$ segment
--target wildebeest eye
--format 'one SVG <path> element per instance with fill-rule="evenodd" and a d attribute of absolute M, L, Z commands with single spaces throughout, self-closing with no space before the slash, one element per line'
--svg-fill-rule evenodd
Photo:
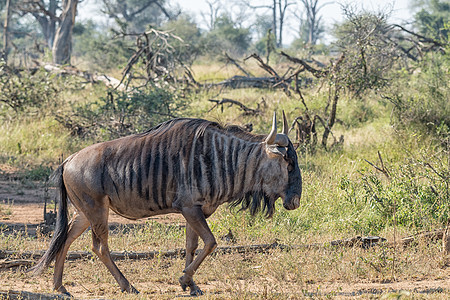
<path fill-rule="evenodd" d="M 292 164 L 289 164 L 287 168 L 288 170 L 288 172 L 290 172 L 294 170 L 294 168 Z"/>

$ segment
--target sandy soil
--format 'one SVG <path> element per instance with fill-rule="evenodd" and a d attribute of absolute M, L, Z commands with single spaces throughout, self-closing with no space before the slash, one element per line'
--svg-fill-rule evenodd
<path fill-rule="evenodd" d="M 28 182 L 24 184 L 19 181 L 7 180 L 0 180 L 0 223 L 9 224 L 38 224 L 44 221 L 44 204 L 46 197 L 49 205 L 47 211 L 52 210 L 53 204 L 57 196 L 57 190 L 53 187 L 46 188 L 44 184 L 36 182 Z M 110 211 L 109 221 L 113 224 L 119 223 L 122 224 L 144 224 L 146 220 L 154 220 L 162 223 L 175 224 L 184 224 L 184 220 L 182 216 L 177 214 L 171 214 L 159 216 L 138 220 L 130 220 L 122 217 Z"/>

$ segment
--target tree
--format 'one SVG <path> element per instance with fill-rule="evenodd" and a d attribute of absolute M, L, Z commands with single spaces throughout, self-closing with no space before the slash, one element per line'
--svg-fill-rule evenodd
<path fill-rule="evenodd" d="M 31 14 L 38 22 L 40 24 L 41 30 L 47 43 L 48 47 L 52 49 L 53 59 L 53 63 L 58 64 L 66 64 L 70 63 L 72 47 L 72 33 L 79 0 L 51 0 L 47 1 L 41 0 L 25 0 L 18 3 L 17 9 L 20 14 L 23 15 Z M 60 13 L 58 17 L 58 12 Z"/>
<path fill-rule="evenodd" d="M 171 13 L 165 6 L 165 0 L 103 0 L 103 12 L 118 23 L 119 26 L 123 28 L 125 26 L 129 32 L 133 32 L 137 33 L 144 32 L 150 24 L 154 26 L 160 26 L 165 18 L 166 19 L 170 20 L 175 18 L 179 13 Z"/>
<path fill-rule="evenodd" d="M 414 17 L 419 33 L 427 37 L 437 40 L 448 41 L 449 34 L 450 14 L 450 4 L 448 1 L 434 0 L 427 0 L 418 5 L 422 9 L 416 13 Z"/>
<path fill-rule="evenodd" d="M 243 54 L 247 50 L 249 46 L 251 41 L 251 37 L 249 28 L 238 27 L 236 23 L 232 19 L 229 15 L 224 14 L 218 17 L 214 25 L 214 29 L 209 32 L 206 37 L 206 48 L 208 49 L 215 55 L 223 53 L 223 51 L 230 52 L 234 55 L 239 56 Z"/>
<path fill-rule="evenodd" d="M 6 0 L 6 6 L 5 11 L 6 9 L 6 15 L 4 23 L 3 32 L 3 49 L 2 58 L 3 58 L 5 62 L 7 62 L 8 48 L 8 42 L 9 38 L 8 33 L 9 29 L 9 25 L 11 10 L 10 0 Z"/>
<path fill-rule="evenodd" d="M 172 20 L 163 25 L 163 29 L 174 34 L 175 35 L 182 39 L 180 40 L 174 39 L 171 45 L 174 49 L 177 54 L 177 58 L 184 62 L 186 64 L 191 65 L 197 56 L 203 52 L 204 48 L 204 40 L 202 37 L 200 30 L 195 22 L 187 15 L 180 15 L 176 20 Z"/>
<path fill-rule="evenodd" d="M 274 34 L 272 32 L 272 22 L 268 15 L 257 15 L 253 26 L 253 30 L 256 35 L 257 40 L 254 45 L 255 48 L 258 54 L 267 54 L 276 48 L 276 43 Z"/>
<path fill-rule="evenodd" d="M 17 4 L 17 9 L 19 14 L 23 15 L 30 14 L 34 17 L 41 27 L 41 31 L 47 43 L 47 45 L 50 49 L 52 48 L 56 32 L 57 24 L 60 20 L 57 14 L 58 8 L 61 4 L 61 0 L 51 0 L 47 1 L 41 0 L 26 0 Z"/>
<path fill-rule="evenodd" d="M 271 0 L 271 4 L 253 5 L 250 0 L 247 0 L 246 5 L 253 9 L 270 9 L 272 13 L 272 33 L 275 37 L 277 47 L 281 47 L 283 39 L 283 30 L 286 17 L 287 8 L 295 3 L 287 0 Z"/>
<path fill-rule="evenodd" d="M 277 0 L 277 1 L 274 6 L 278 6 L 279 14 L 278 22 L 279 24 L 279 31 L 278 36 L 277 47 L 282 47 L 282 43 L 283 39 L 282 40 L 283 34 L 283 30 L 285 19 L 287 9 L 289 6 L 295 4 L 292 2 L 288 2 L 288 0 Z"/>
<path fill-rule="evenodd" d="M 316 45 L 317 42 L 321 35 L 324 31 L 324 26 L 322 22 L 322 18 L 319 14 L 319 12 L 323 7 L 330 3 L 325 3 L 319 6 L 319 0 L 300 0 L 301 3 L 304 9 L 306 16 L 302 14 L 299 16 L 297 16 L 300 21 L 299 32 L 299 37 L 306 43 L 310 45 Z"/>
<path fill-rule="evenodd" d="M 60 18 L 60 22 L 58 28 L 56 32 L 52 50 L 53 59 L 53 63 L 58 64 L 70 64 L 70 61 L 72 49 L 72 33 L 75 22 L 75 18 L 77 9 L 78 0 L 64 0 L 62 5 L 63 10 Z"/>
<path fill-rule="evenodd" d="M 224 8 L 222 8 L 221 0 L 205 0 L 208 5 L 208 11 L 207 13 L 203 12 L 200 13 L 202 17 L 204 22 L 207 24 L 209 31 L 213 30 L 216 20 L 219 16 L 220 11 Z"/>

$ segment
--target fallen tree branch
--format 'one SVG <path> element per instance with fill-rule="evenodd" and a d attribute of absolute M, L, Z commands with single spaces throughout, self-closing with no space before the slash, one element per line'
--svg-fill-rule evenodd
<path fill-rule="evenodd" d="M 411 244 L 420 240 L 427 240 L 434 241 L 443 239 L 444 231 L 444 229 L 440 229 L 432 231 L 424 232 L 402 238 L 399 242 L 403 247 L 409 246 Z"/>
<path fill-rule="evenodd" d="M 254 77 L 254 76 L 239 65 L 236 61 L 237 60 L 232 59 L 227 53 L 225 53 L 225 57 L 227 61 L 227 63 L 231 63 L 236 66 L 236 67 L 248 77 Z"/>
<path fill-rule="evenodd" d="M 298 245 L 286 245 L 275 242 L 271 244 L 242 245 L 234 246 L 226 246 L 218 247 L 213 251 L 213 255 L 221 255 L 235 253 L 264 253 L 270 250 L 277 250 L 288 251 L 294 249 L 304 249 L 330 247 L 358 247 L 366 249 L 386 242 L 386 239 L 378 236 L 371 236 L 365 237 L 357 236 L 348 239 L 334 240 L 329 242 Z M 140 259 L 167 258 L 172 258 L 185 257 L 187 250 L 179 248 L 165 251 L 149 251 L 145 252 L 111 251 L 110 253 L 113 260 Z M 13 267 L 21 265 L 30 266 L 30 261 L 25 259 L 39 260 L 44 254 L 45 250 L 33 251 L 25 251 L 21 252 L 8 250 L 0 250 L 0 259 L 15 257 L 19 257 L 22 259 L 10 260 L 10 265 Z M 436 241 L 442 239 L 444 234 L 444 229 L 440 229 L 432 231 L 420 233 L 402 238 L 399 242 L 386 244 L 391 247 L 398 245 L 406 247 L 419 240 L 427 240 Z M 92 259 L 94 256 L 92 252 L 84 251 L 69 251 L 66 257 L 66 260 Z M 202 250 L 198 249 L 195 254 L 199 254 Z M 6 269 L 8 264 L 4 264 Z"/>
<path fill-rule="evenodd" d="M 246 106 L 240 102 L 236 100 L 224 98 L 221 100 L 209 99 L 210 103 L 211 102 L 217 103 L 212 107 L 210 108 L 208 112 L 212 111 L 215 108 L 221 106 L 221 107 L 223 111 L 223 105 L 225 104 L 236 105 L 241 108 L 240 109 L 244 111 L 244 115 L 258 115 L 261 113 L 259 109 L 259 104 L 257 109 L 253 109 Z"/>
<path fill-rule="evenodd" d="M 32 265 L 35 262 L 32 260 L 26 260 L 22 259 L 14 260 L 5 259 L 5 260 L 0 261 L 0 270 L 4 270 L 8 269 L 15 268 L 22 266 L 28 267 Z"/>
<path fill-rule="evenodd" d="M 364 160 L 377 170 L 382 173 L 389 179 L 390 177 L 389 172 L 385 166 L 381 156 L 381 154 L 378 150 L 378 155 L 381 166 L 382 167 L 379 167 L 371 162 L 365 159 Z"/>
<path fill-rule="evenodd" d="M 295 63 L 302 65 L 303 67 L 317 78 L 319 78 L 327 76 L 330 73 L 327 71 L 316 69 L 311 66 L 303 60 L 289 55 L 282 51 L 281 50 L 281 55 L 285 57 L 289 60 Z"/>
<path fill-rule="evenodd" d="M 380 237 L 362 237 L 358 236 L 353 238 L 349 239 L 331 241 L 331 242 L 300 245 L 291 245 L 280 244 L 276 242 L 269 244 L 244 245 L 232 246 L 226 246 L 218 247 L 214 250 L 213 255 L 221 255 L 235 253 L 264 253 L 270 250 L 278 249 L 281 250 L 286 250 L 307 248 L 334 247 L 352 247 L 359 246 L 363 248 L 367 248 L 381 242 L 385 242 L 385 239 Z M 122 251 L 111 251 L 110 253 L 113 260 L 138 259 L 171 258 L 185 257 L 186 253 L 186 249 L 172 249 L 174 250 L 160 251 L 134 252 Z M 8 250 L 0 250 L 0 258 L 17 257 L 26 258 L 36 260 L 40 259 L 44 255 L 45 251 L 28 251 L 20 252 Z M 95 255 L 91 252 L 85 251 L 69 251 L 65 259 L 70 261 L 82 259 L 92 259 Z M 202 250 L 198 249 L 195 254 L 199 254 Z"/>
<path fill-rule="evenodd" d="M 252 54 L 243 60 L 245 61 L 251 58 L 253 58 L 258 61 L 260 67 L 270 74 L 271 75 L 279 79 L 280 79 L 280 77 L 276 71 L 271 67 L 268 64 L 264 63 L 262 59 L 255 53 Z"/>
<path fill-rule="evenodd" d="M 289 83 L 293 80 L 290 78 L 284 80 L 280 80 L 280 78 L 276 77 L 249 77 L 236 75 L 228 79 L 220 82 L 213 85 L 234 88 L 276 88 L 280 86 L 282 88 L 286 88 L 286 83 L 290 84 Z"/>
<path fill-rule="evenodd" d="M 0 299 L 19 300 L 38 299 L 42 300 L 46 300 L 73 299 L 71 296 L 60 294 L 47 294 L 35 293 L 24 291 L 16 291 L 11 290 L 7 291 L 0 291 Z"/>

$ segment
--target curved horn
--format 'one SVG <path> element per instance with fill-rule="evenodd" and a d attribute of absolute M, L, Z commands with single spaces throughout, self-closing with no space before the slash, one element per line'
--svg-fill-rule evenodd
<path fill-rule="evenodd" d="M 276 112 L 274 112 L 273 119 L 273 123 L 271 132 L 270 132 L 265 141 L 266 143 L 266 144 L 270 145 L 274 143 L 277 133 L 276 116 Z"/>
<path fill-rule="evenodd" d="M 287 120 L 285 114 L 284 109 L 283 111 L 283 128 L 282 133 L 286 135 L 288 135 L 288 132 L 289 128 Z"/>

